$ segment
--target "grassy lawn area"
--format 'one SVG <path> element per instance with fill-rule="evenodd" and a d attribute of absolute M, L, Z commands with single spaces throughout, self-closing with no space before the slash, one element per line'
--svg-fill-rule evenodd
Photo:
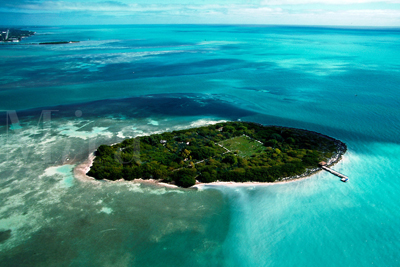
<path fill-rule="evenodd" d="M 240 136 L 240 137 L 233 138 L 228 140 L 222 141 L 218 144 L 220 144 L 228 149 L 232 151 L 238 151 L 238 155 L 242 157 L 247 158 L 254 154 L 259 153 L 265 150 L 266 148 L 261 144 L 249 138 L 244 136 Z"/>

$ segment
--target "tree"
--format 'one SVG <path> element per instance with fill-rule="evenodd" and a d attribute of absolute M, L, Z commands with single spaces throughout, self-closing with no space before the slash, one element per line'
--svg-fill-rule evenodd
<path fill-rule="evenodd" d="M 247 127 L 243 125 L 241 125 L 236 129 L 240 130 L 245 131 L 247 130 Z"/>
<path fill-rule="evenodd" d="M 247 167 L 248 163 L 246 159 L 239 157 L 237 157 L 238 165 L 240 167 Z"/>
<path fill-rule="evenodd" d="M 290 136 L 287 140 L 288 143 L 291 144 L 295 144 L 295 139 L 291 137 Z"/>
<path fill-rule="evenodd" d="M 213 148 L 215 146 L 214 142 L 210 140 L 210 141 L 207 142 L 206 145 Z"/>
<path fill-rule="evenodd" d="M 142 178 L 147 179 L 151 178 L 153 175 L 153 168 L 152 164 L 148 163 L 146 163 L 140 166 L 140 170 L 142 174 Z"/>
<path fill-rule="evenodd" d="M 317 166 L 319 161 L 318 154 L 314 153 L 309 153 L 302 158 L 303 163 L 307 166 Z"/>
<path fill-rule="evenodd" d="M 196 183 L 195 176 L 197 172 L 196 169 L 182 169 L 174 173 L 174 180 L 176 184 L 176 185 L 187 188 L 192 186 Z"/>
<path fill-rule="evenodd" d="M 184 149 L 181 154 L 183 156 L 181 157 L 188 158 L 191 152 L 190 150 Z"/>
<path fill-rule="evenodd" d="M 134 167 L 126 166 L 123 168 L 122 175 L 125 180 L 131 180 L 139 178 L 143 177 L 142 176 L 141 172 L 139 167 Z"/>
<path fill-rule="evenodd" d="M 225 131 L 228 132 L 234 132 L 235 130 L 236 129 L 232 126 L 225 126 L 224 129 L 224 133 Z"/>
<path fill-rule="evenodd" d="M 267 141 L 266 144 L 268 146 L 272 146 L 270 147 L 274 148 L 278 145 L 278 141 L 275 139 L 271 139 Z"/>
<path fill-rule="evenodd" d="M 96 156 L 100 157 L 104 157 L 113 155 L 115 151 L 114 150 L 111 146 L 104 145 L 100 145 L 96 152 L 95 151 Z"/>
<path fill-rule="evenodd" d="M 207 171 L 202 172 L 200 175 L 199 175 L 197 179 L 201 182 L 206 183 L 208 183 L 216 181 L 216 177 L 213 177 L 211 173 Z"/>
<path fill-rule="evenodd" d="M 282 136 L 279 134 L 275 133 L 271 135 L 271 138 L 276 140 L 280 142 L 284 141 L 283 140 Z"/>
<path fill-rule="evenodd" d="M 227 163 L 231 165 L 233 165 L 237 164 L 237 157 L 232 154 L 227 154 L 222 161 L 222 162 Z"/>
<path fill-rule="evenodd" d="M 167 167 L 165 166 L 159 166 L 153 170 L 153 177 L 156 179 L 165 179 L 167 177 L 168 173 Z"/>

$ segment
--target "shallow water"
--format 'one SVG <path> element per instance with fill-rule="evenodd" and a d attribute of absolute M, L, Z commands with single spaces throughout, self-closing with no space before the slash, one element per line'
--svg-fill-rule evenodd
<path fill-rule="evenodd" d="M 337 29 L 305 27 L 178 26 L 124 26 L 35 28 L 37 35 L 22 41 L 26 43 L 60 40 L 81 40 L 76 44 L 42 46 L 36 45 L 1 45 L 0 109 L 4 111 L 0 117 L 0 259 L 5 266 L 318 266 L 395 266 L 399 265 L 400 233 L 399 190 L 400 184 L 398 172 L 400 145 L 398 139 L 400 117 L 399 30 Z M 230 187 L 206 186 L 200 191 L 156 187 L 125 182 L 109 183 L 78 179 L 73 176 L 73 169 L 101 144 L 111 144 L 133 136 L 193 127 L 218 121 L 239 119 L 270 125 L 290 126 L 316 131 L 339 139 L 346 143 L 349 150 L 335 169 L 351 177 L 346 185 L 328 173 L 319 173 L 309 178 L 291 183 L 266 186 Z M 52 110 L 51 116 L 39 118 L 43 110 Z"/>

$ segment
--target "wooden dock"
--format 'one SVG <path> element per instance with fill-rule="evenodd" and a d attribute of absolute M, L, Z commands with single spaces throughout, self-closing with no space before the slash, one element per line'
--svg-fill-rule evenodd
<path fill-rule="evenodd" d="M 319 166 L 323 169 L 343 179 L 340 179 L 344 182 L 348 181 L 349 179 L 348 177 L 328 167 L 327 168 L 327 163 L 323 161 L 319 163 Z"/>
<path fill-rule="evenodd" d="M 330 168 L 325 166 L 321 166 L 322 168 L 323 169 L 341 178 L 348 179 L 348 177 Z"/>

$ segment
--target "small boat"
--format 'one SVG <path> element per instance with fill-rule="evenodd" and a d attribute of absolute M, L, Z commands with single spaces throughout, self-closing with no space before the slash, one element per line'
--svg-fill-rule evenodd
<path fill-rule="evenodd" d="M 346 178 L 341 178 L 342 183 L 343 182 L 346 182 L 350 179 Z"/>

